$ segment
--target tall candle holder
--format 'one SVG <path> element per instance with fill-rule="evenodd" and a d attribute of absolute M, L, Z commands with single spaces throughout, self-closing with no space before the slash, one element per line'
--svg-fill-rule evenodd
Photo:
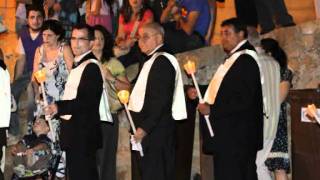
<path fill-rule="evenodd" d="M 189 74 L 191 76 L 199 98 L 199 102 L 201 103 L 205 103 L 202 96 L 199 88 L 198 83 L 195 77 L 196 70 L 196 66 L 195 61 L 189 59 L 184 65 L 184 68 L 188 75 Z M 210 115 L 206 115 L 204 116 L 209 132 L 211 137 L 215 136 L 214 135 L 212 127 L 210 123 L 209 116 Z"/>
<path fill-rule="evenodd" d="M 118 92 L 117 95 L 121 103 L 124 105 L 127 116 L 129 120 L 129 122 L 134 134 L 136 133 L 136 128 L 131 115 L 127 105 L 129 101 L 130 94 L 129 91 L 125 90 L 122 90 Z M 139 150 L 141 156 L 145 156 L 144 155 L 142 148 L 140 149 L 142 150 Z"/>
<path fill-rule="evenodd" d="M 41 91 L 41 92 L 43 96 L 44 107 L 48 106 L 47 98 L 46 95 L 44 87 L 44 83 L 46 79 L 46 72 L 45 68 L 41 68 L 43 69 L 39 70 L 36 72 L 34 74 L 35 79 L 40 83 Z M 55 132 L 54 132 L 52 123 L 51 118 L 47 115 L 45 115 L 45 118 L 48 122 L 50 130 L 52 137 L 52 141 L 55 142 Z"/>

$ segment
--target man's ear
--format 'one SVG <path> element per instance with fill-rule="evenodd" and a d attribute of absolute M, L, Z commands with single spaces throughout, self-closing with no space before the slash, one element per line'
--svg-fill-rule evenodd
<path fill-rule="evenodd" d="M 159 45 L 163 43 L 164 40 L 161 34 L 159 34 L 161 33 L 157 34 L 156 39 L 157 37 L 157 41 Z"/>
<path fill-rule="evenodd" d="M 240 31 L 239 34 L 239 36 L 243 39 L 245 39 L 245 32 L 244 31 Z"/>

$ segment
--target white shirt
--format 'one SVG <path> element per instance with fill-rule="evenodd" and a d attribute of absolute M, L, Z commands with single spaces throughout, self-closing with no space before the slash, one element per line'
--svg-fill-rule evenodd
<path fill-rule="evenodd" d="M 10 118 L 11 112 L 11 100 L 10 81 L 10 77 L 9 73 L 7 69 L 5 70 L 0 67 L 0 116 L 1 114 L 0 122 L 0 126 L 1 128 L 5 127 L 9 127 Z"/>

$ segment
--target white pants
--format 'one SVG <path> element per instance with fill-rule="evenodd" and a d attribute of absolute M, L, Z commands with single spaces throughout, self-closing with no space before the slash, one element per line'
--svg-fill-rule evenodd
<path fill-rule="evenodd" d="M 256 161 L 257 168 L 258 180 L 272 180 L 271 172 L 268 169 L 265 164 L 265 162 L 271 150 L 274 141 L 273 139 L 271 140 L 264 140 L 264 145 L 262 150 L 258 151 Z"/>

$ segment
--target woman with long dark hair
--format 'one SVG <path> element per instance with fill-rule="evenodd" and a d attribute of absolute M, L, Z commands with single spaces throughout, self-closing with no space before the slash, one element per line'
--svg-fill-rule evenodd
<path fill-rule="evenodd" d="M 275 180 L 288 180 L 287 174 L 290 170 L 290 157 L 288 151 L 288 138 L 287 115 L 287 103 L 286 98 L 288 94 L 290 88 L 293 75 L 292 71 L 288 67 L 287 60 L 287 56 L 283 49 L 281 48 L 276 40 L 270 38 L 266 38 L 261 40 L 262 48 L 278 62 L 280 66 L 280 74 L 281 78 L 280 89 L 280 96 L 281 106 L 279 118 L 278 126 L 275 139 L 270 153 L 265 163 L 270 171 L 274 172 Z"/>
<path fill-rule="evenodd" d="M 113 57 L 113 53 L 112 49 L 114 44 L 113 36 L 101 25 L 94 26 L 95 34 L 95 38 L 94 45 L 92 51 L 97 58 L 101 62 L 106 84 L 108 88 L 108 98 L 111 112 L 113 120 L 113 123 L 105 122 L 101 122 L 103 144 L 102 148 L 98 150 L 98 168 L 99 172 L 100 180 L 110 179 L 111 180 L 116 180 L 116 157 L 118 137 L 119 122 L 118 121 L 118 113 L 122 108 L 121 104 L 118 99 L 116 92 L 119 90 L 130 89 L 130 83 L 127 79 L 125 69 L 121 63 L 117 59 Z"/>

